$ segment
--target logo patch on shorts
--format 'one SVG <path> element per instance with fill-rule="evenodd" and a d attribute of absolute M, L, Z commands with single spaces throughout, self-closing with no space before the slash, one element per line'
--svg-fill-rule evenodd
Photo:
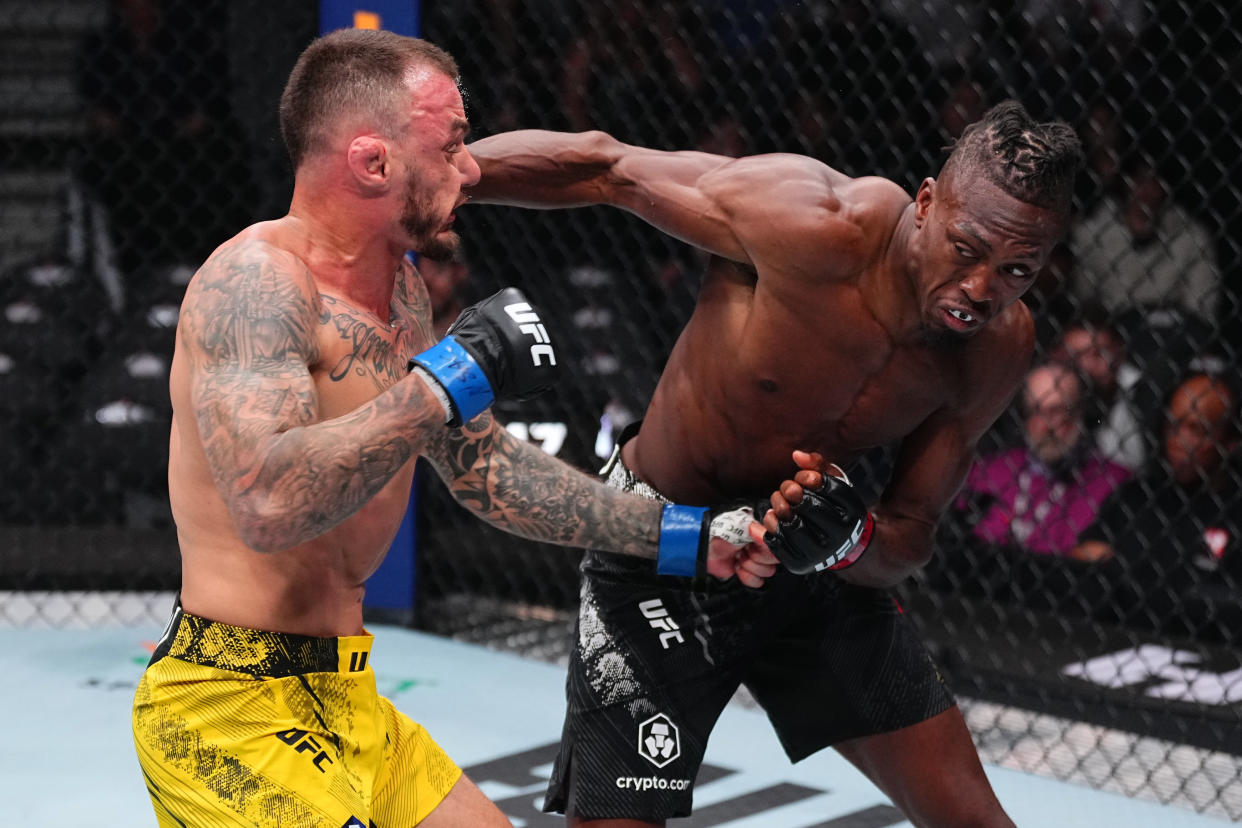
<path fill-rule="evenodd" d="M 639 608 L 642 614 L 652 628 L 660 631 L 659 640 L 664 649 L 670 649 L 670 641 L 675 641 L 680 644 L 684 642 L 684 638 L 675 620 L 671 618 L 660 597 L 638 603 Z"/>
<path fill-rule="evenodd" d="M 639 724 L 638 741 L 638 753 L 658 768 L 662 768 L 680 756 L 679 730 L 665 714 L 658 714 Z"/>
<path fill-rule="evenodd" d="M 365 824 L 356 817 L 351 817 L 341 828 L 367 828 L 366 824 Z"/>

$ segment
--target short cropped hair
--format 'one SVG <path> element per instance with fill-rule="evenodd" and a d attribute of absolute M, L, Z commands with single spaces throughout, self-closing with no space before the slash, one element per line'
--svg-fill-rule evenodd
<path fill-rule="evenodd" d="M 307 155 L 326 148 L 333 128 L 346 116 L 359 115 L 372 122 L 379 133 L 392 136 L 400 129 L 405 113 L 407 71 L 412 68 L 427 65 L 457 82 L 459 73 L 456 63 L 448 53 L 426 41 L 381 30 L 339 29 L 315 40 L 302 52 L 291 73 L 281 97 L 279 112 L 281 132 L 293 167 L 296 171 Z"/>
<path fill-rule="evenodd" d="M 1008 100 L 993 107 L 976 122 L 967 127 L 956 143 L 940 174 L 981 174 L 1014 198 L 1041 208 L 1069 210 L 1072 203 L 1075 175 L 1085 164 L 1085 157 L 1079 137 L 1070 125 L 1063 122 L 1037 123 L 1019 102 Z"/>

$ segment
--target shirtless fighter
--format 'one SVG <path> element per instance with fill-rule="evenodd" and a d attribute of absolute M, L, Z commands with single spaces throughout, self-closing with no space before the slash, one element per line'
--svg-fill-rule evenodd
<path fill-rule="evenodd" d="M 692 316 L 679 338 L 636 435 L 624 441 L 604 471 L 617 487 L 689 504 L 755 498 L 780 485 L 766 519 L 770 547 L 787 565 L 758 592 L 710 582 L 691 590 L 657 581 L 637 562 L 589 554 L 584 561 L 579 646 L 570 663 L 567 721 L 545 808 L 567 812 L 573 825 L 656 825 L 691 812 L 691 786 L 717 715 L 742 682 L 766 711 L 794 762 L 832 744 L 864 772 L 919 826 L 1011 825 L 984 774 L 967 729 L 936 668 L 886 591 L 929 559 L 935 522 L 965 479 L 978 439 L 1006 407 L 1028 367 L 1033 347 L 1032 316 L 1020 301 L 1068 225 L 1074 176 L 1083 159 L 1078 139 L 1066 124 L 1034 122 L 1019 104 L 1006 101 L 966 131 L 937 177 L 923 180 L 914 198 L 882 177 L 850 178 L 811 158 L 779 154 L 734 159 L 693 152 L 661 152 L 625 145 L 602 133 L 512 132 L 470 144 L 483 173 L 474 200 L 546 208 L 610 203 L 715 256 Z M 895 471 L 881 499 L 869 509 L 826 460 L 848 467 L 865 449 L 900 442 Z M 653 630 L 640 608 L 658 606 L 684 635 L 669 638 Z M 653 783 L 619 786 L 630 777 Z M 676 733 L 678 751 L 663 749 Z"/>
<path fill-rule="evenodd" d="M 296 174 L 289 215 L 251 226 L 218 248 L 195 275 L 184 297 L 169 388 L 174 406 L 168 483 L 182 557 L 181 601 L 136 691 L 132 716 L 136 749 L 160 826 L 493 826 L 510 824 L 420 727 L 377 694 L 362 613 L 364 585 L 393 539 L 407 505 L 417 455 L 426 455 L 460 501 L 485 520 L 524 537 L 630 555 L 655 570 L 685 575 L 705 571 L 758 586 L 776 568 L 759 525 L 744 514 L 661 504 L 613 490 L 507 434 L 485 410 L 495 396 L 523 397 L 552 383 L 557 359 L 537 314 L 512 290 L 467 309 L 441 342 L 434 341 L 427 290 L 404 253 L 448 257 L 458 244 L 452 217 L 480 172 L 464 142 L 468 127 L 451 57 L 429 43 L 384 32 L 343 30 L 311 43 L 294 67 L 281 101 L 281 125 Z"/>

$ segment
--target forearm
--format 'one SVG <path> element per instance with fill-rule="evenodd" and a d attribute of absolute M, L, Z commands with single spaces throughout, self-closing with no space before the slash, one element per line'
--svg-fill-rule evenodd
<path fill-rule="evenodd" d="M 460 430 L 448 430 L 434 438 L 427 455 L 455 498 L 477 516 L 498 528 L 526 538 L 564 546 L 587 548 L 653 559 L 658 555 L 663 505 L 612 488 L 543 452 L 538 446 L 518 440 L 491 422 L 490 415 L 484 415 Z"/>
<path fill-rule="evenodd" d="M 221 429 L 209 433 L 203 444 L 214 469 L 235 468 L 231 477 L 217 472 L 217 484 L 223 493 L 241 538 L 256 550 L 271 552 L 286 549 L 316 538 L 343 522 L 376 495 L 427 443 L 430 436 L 444 430 L 444 411 L 421 379 L 411 375 L 370 402 L 341 417 L 289 429 L 280 433 L 241 442 Z"/>
<path fill-rule="evenodd" d="M 607 175 L 620 155 L 621 144 L 603 132 L 564 133 L 538 130 L 520 130 L 492 136 L 469 144 L 469 150 L 481 168 L 483 178 L 469 191 L 473 201 L 527 207 L 575 207 L 601 203 L 602 189 L 599 182 Z"/>
<path fill-rule="evenodd" d="M 884 588 L 893 586 L 906 579 L 930 559 L 934 527 L 934 523 L 912 518 L 889 515 L 878 509 L 872 512 L 874 523 L 871 538 L 866 550 L 853 565 L 836 571 L 842 579 L 858 585 Z"/>

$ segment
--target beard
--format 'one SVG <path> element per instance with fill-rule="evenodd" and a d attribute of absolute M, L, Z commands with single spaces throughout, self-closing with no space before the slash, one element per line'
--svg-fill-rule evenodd
<path fill-rule="evenodd" d="M 950 350 L 964 347 L 974 336 L 977 332 L 962 333 L 927 321 L 919 330 L 918 340 L 922 345 L 941 350 Z"/>
<path fill-rule="evenodd" d="M 434 261 L 451 261 L 460 247 L 460 238 L 455 231 L 440 231 L 443 223 L 437 216 L 432 198 L 426 194 L 420 193 L 412 179 L 407 184 L 405 198 L 400 224 L 407 235 L 414 243 L 414 248 L 418 254 Z"/>
<path fill-rule="evenodd" d="M 1089 447 L 1085 430 L 1079 428 L 1074 434 L 1061 436 L 1049 435 L 1038 441 L 1032 441 L 1028 434 L 1026 441 L 1029 452 L 1045 466 L 1054 478 L 1069 479 L 1074 471 L 1081 463 Z"/>

